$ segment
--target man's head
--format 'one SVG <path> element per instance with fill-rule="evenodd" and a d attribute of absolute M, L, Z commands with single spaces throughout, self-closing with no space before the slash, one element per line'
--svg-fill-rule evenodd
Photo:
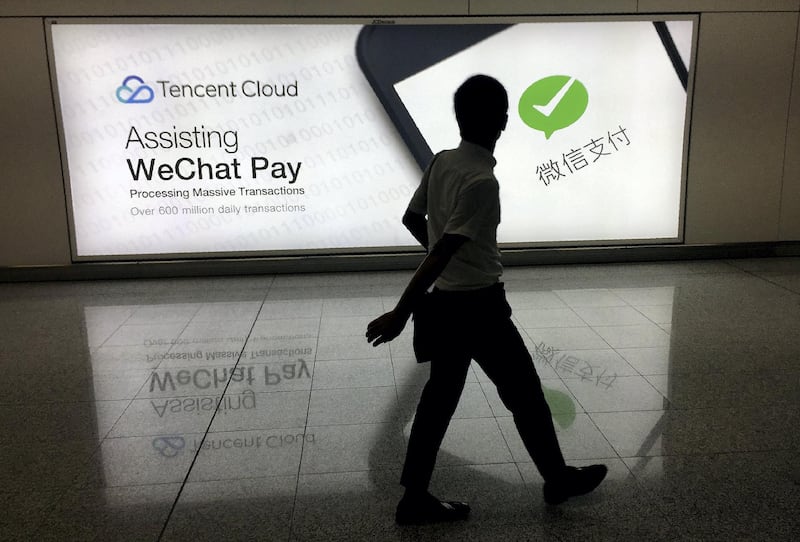
<path fill-rule="evenodd" d="M 475 75 L 466 80 L 457 90 L 454 96 L 454 106 L 456 118 L 463 139 L 472 142 L 482 144 L 491 142 L 492 146 L 506 126 L 508 118 L 508 98 L 506 90 L 500 82 L 493 78 L 485 75 Z"/>

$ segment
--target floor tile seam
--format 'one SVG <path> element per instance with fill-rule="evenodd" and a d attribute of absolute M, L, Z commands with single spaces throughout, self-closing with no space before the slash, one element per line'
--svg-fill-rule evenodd
<path fill-rule="evenodd" d="M 501 413 L 495 412 L 490 402 L 489 404 L 487 399 L 489 410 L 491 414 L 484 416 L 460 416 L 453 415 L 452 419 L 456 420 L 467 419 L 474 419 L 478 420 L 482 419 L 495 418 L 495 419 L 499 418 L 514 417 L 507 409 L 503 404 L 503 408 L 510 414 L 506 415 L 500 415 Z"/>
<path fill-rule="evenodd" d="M 617 325 L 587 326 L 599 336 L 608 344 L 610 349 L 614 349 L 614 347 L 599 334 L 598 330 L 606 330 L 622 328 L 642 327 L 643 328 L 656 328 L 660 331 L 669 335 L 671 334 L 665 330 L 658 324 L 653 323 L 651 324 Z M 634 346 L 630 348 L 635 348 L 639 347 L 643 348 L 652 347 L 664 347 L 665 345 L 657 345 L 639 346 Z M 627 348 L 624 346 L 620 346 L 620 348 Z M 672 324 L 664 324 L 668 326 Z"/>
<path fill-rule="evenodd" d="M 658 410 L 677 412 L 715 410 L 715 409 L 724 410 L 734 409 L 742 405 L 735 403 L 736 399 L 732 399 L 728 402 L 718 402 L 718 404 L 702 405 L 695 405 L 689 402 L 686 404 L 682 401 L 675 402 L 675 399 L 668 399 L 670 402 L 670 408 L 666 409 L 656 409 L 634 410 L 628 412 L 638 412 Z M 789 399 L 781 401 L 765 401 L 758 403 L 751 403 L 746 406 L 754 409 L 770 407 L 782 408 L 783 407 L 791 407 L 797 403 Z M 620 411 L 595 411 L 595 413 L 612 413 Z"/>
<path fill-rule="evenodd" d="M 23 407 L 25 406 L 29 407 L 61 405 L 76 405 L 102 403 L 118 403 L 126 401 L 130 401 L 135 400 L 124 396 L 124 398 L 112 399 L 79 400 L 66 400 L 60 401 L 56 400 L 50 401 L 39 401 L 29 403 L 27 402 L 13 402 L 5 403 L 0 400 L 0 407 L 15 406 Z"/>
<path fill-rule="evenodd" d="M 650 380 L 645 377 L 642 377 L 649 386 L 654 391 L 662 397 L 664 402 L 663 406 L 665 407 L 664 410 L 669 410 L 673 409 L 675 405 L 672 400 L 659 390 Z"/>
<path fill-rule="evenodd" d="M 188 325 L 193 322 L 191 316 L 190 318 L 172 321 L 170 320 L 157 320 L 148 322 L 136 323 L 126 323 L 125 325 L 128 327 L 148 327 L 166 325 L 180 325 L 184 324 Z"/>
<path fill-rule="evenodd" d="M 580 330 L 589 329 L 608 346 L 605 348 L 592 347 L 588 348 L 580 348 L 558 349 L 559 351 L 570 350 L 580 351 L 587 350 L 594 350 L 615 349 L 603 337 L 596 332 L 593 326 L 587 325 L 583 326 L 543 327 L 526 327 L 520 326 L 517 328 L 525 331 L 532 343 L 537 344 L 535 340 L 528 333 L 529 331 L 561 329 L 576 329 Z M 621 327 L 619 326 L 606 326 L 609 327 Z M 545 341 L 539 341 L 539 343 L 543 343 Z M 640 348 L 646 348 L 645 346 Z"/>
<path fill-rule="evenodd" d="M 749 274 L 749 271 L 744 267 L 736 264 L 743 260 L 761 259 L 759 258 L 736 258 L 734 259 L 727 259 L 719 260 L 723 263 L 731 267 L 737 271 L 743 274 Z M 766 258 L 768 260 L 772 258 Z"/>
<path fill-rule="evenodd" d="M 763 275 L 764 272 L 758 272 L 742 269 L 743 273 L 767 283 L 800 297 L 800 292 L 772 280 L 767 276 Z"/>
<path fill-rule="evenodd" d="M 505 448 L 513 462 L 514 459 L 514 455 L 508 440 L 508 438 L 503 431 L 499 421 L 497 414 L 491 404 L 484 388 L 484 384 L 489 384 L 494 385 L 494 383 L 490 381 L 485 383 L 478 381 L 478 384 L 481 390 L 484 399 L 489 406 L 489 409 L 492 414 L 490 417 L 494 420 L 494 423 L 501 437 L 506 448 Z M 520 479 L 524 484 L 524 478 L 518 466 L 515 463 L 515 469 L 520 477 Z M 513 413 L 509 418 L 513 419 Z M 469 419 L 476 419 L 474 418 L 466 418 Z"/>
<path fill-rule="evenodd" d="M 289 516 L 289 527 L 287 536 L 287 540 L 291 540 L 293 535 L 295 520 L 295 515 L 297 508 L 297 497 L 299 489 L 300 478 L 305 450 L 305 437 L 301 442 L 301 447 L 296 476 L 294 493 L 291 510 Z M 317 353 L 319 349 L 320 335 L 317 333 L 314 350 L 314 357 L 310 383 L 309 384 L 309 400 L 306 409 L 305 420 L 303 430 L 305 434 L 309 429 L 309 425 L 311 402 L 311 393 L 313 389 L 314 382 L 314 378 L 316 374 Z M 317 329 L 321 328 L 324 312 L 324 300 L 322 301 L 318 318 Z"/>
<path fill-rule="evenodd" d="M 784 375 L 782 374 L 798 372 L 798 369 L 792 368 L 784 371 L 783 369 L 770 373 L 765 373 L 763 369 L 749 369 L 732 371 L 730 370 L 712 370 L 702 369 L 694 371 L 686 370 L 667 372 L 660 372 L 656 373 L 650 372 L 638 372 L 641 377 L 687 377 L 702 376 L 723 375 L 750 376 L 767 374 L 771 376 Z M 627 359 L 623 358 L 633 369 L 638 371 Z M 638 376 L 636 375 L 626 375 L 629 376 Z M 625 375 L 617 375 L 621 377 Z"/>
<path fill-rule="evenodd" d="M 653 505 L 660 519 L 673 528 L 681 528 L 681 523 L 676 523 L 669 511 L 666 504 L 659 494 L 656 489 L 651 488 L 646 485 L 643 480 L 635 476 L 632 471 L 628 469 L 633 477 L 637 488 L 645 494 Z"/>
<path fill-rule="evenodd" d="M 316 335 L 320 338 L 324 338 L 328 339 L 333 338 L 353 338 L 351 339 L 356 340 L 367 342 L 366 338 L 364 333 L 359 332 L 357 333 L 339 333 L 327 334 L 319 333 Z"/>
<path fill-rule="evenodd" d="M 58 494 L 58 498 L 51 500 L 48 512 L 46 513 L 44 517 L 40 519 L 37 526 L 32 531 L 32 535 L 31 540 L 40 540 L 45 539 L 39 534 L 47 528 L 50 522 L 50 519 L 56 515 L 57 507 L 58 503 L 63 502 L 69 490 L 68 489 L 63 492 Z"/>
<path fill-rule="evenodd" d="M 622 459 L 618 450 L 613 445 L 609 439 L 603 431 L 602 431 L 593 418 L 590 413 L 587 412 L 586 415 L 590 422 L 594 428 L 602 437 L 608 446 L 608 449 L 612 450 L 618 460 Z"/>
<path fill-rule="evenodd" d="M 269 481 L 274 479 L 295 478 L 298 476 L 294 474 L 277 474 L 269 475 L 260 474 L 253 476 L 241 476 L 218 478 L 211 478 L 195 479 L 187 481 L 187 486 L 198 485 L 210 483 L 231 482 L 254 481 Z M 127 487 L 125 486 L 113 486 L 116 487 Z M 151 484 L 148 484 L 143 487 L 149 486 Z"/>
<path fill-rule="evenodd" d="M 185 366 L 181 365 L 177 366 L 170 366 L 158 369 L 165 370 L 179 371 L 182 370 L 207 369 L 227 369 L 231 366 L 228 364 L 204 365 L 197 364 L 199 365 Z M 254 363 L 248 363 L 248 365 L 256 366 L 267 365 L 277 363 L 286 363 L 287 359 L 277 358 L 275 360 L 269 361 L 258 361 Z M 146 371 L 149 373 L 153 373 L 152 369 Z M 247 353 L 245 349 L 244 353 Z"/>
<path fill-rule="evenodd" d="M 315 388 L 312 387 L 310 391 L 329 391 L 350 390 L 354 390 L 394 388 L 399 387 L 395 384 L 391 384 L 389 385 L 363 386 L 339 386 L 335 387 Z"/>
<path fill-rule="evenodd" d="M 135 401 L 162 400 L 167 399 L 188 399 L 211 398 L 222 398 L 221 390 L 220 393 L 181 395 L 169 395 L 145 397 L 139 397 L 132 399 Z M 296 389 L 282 390 L 260 391 L 254 391 L 247 389 L 242 392 L 251 391 L 256 395 L 280 394 L 285 393 L 307 392 L 311 390 L 307 389 Z M 237 390 L 233 390 L 233 393 L 240 394 Z M 123 401 L 128 399 L 119 399 Z"/>
<path fill-rule="evenodd" d="M 388 354 L 386 357 L 377 358 L 371 357 L 357 357 L 353 356 L 345 357 L 339 357 L 335 358 L 325 357 L 320 359 L 315 356 L 314 363 L 320 363 L 325 364 L 331 362 L 342 362 L 351 361 L 355 362 L 359 361 L 382 360 L 389 360 Z"/>
<path fill-rule="evenodd" d="M 134 308 L 123 322 L 118 326 L 116 328 L 113 332 L 109 333 L 105 339 L 101 344 L 96 347 L 101 348 L 109 341 L 111 337 L 119 331 L 133 316 L 136 312 L 142 305 L 135 305 Z M 85 309 L 86 308 L 84 305 L 84 325 L 86 321 Z"/>
<path fill-rule="evenodd" d="M 632 369 L 635 371 L 635 374 L 621 375 L 614 372 L 614 378 L 633 377 L 643 377 L 645 376 L 615 349 L 611 348 L 612 349 L 600 349 L 603 350 L 609 350 L 616 355 Z M 560 373 L 556 373 L 563 382 L 577 380 L 591 382 L 591 380 L 585 375 L 568 376 L 564 372 Z M 577 352 L 585 352 L 597 349 L 588 349 L 586 350 L 577 350 Z M 581 361 L 585 362 L 593 368 L 588 361 L 577 358 Z M 552 367 L 555 373 L 555 369 L 548 363 L 547 365 Z M 600 375 L 601 376 L 605 375 L 605 371 Z M 608 371 L 608 365 L 604 368 Z M 595 385 L 599 387 L 599 382 Z M 560 376 L 560 374 L 565 374 L 564 376 Z"/>
<path fill-rule="evenodd" d="M 579 288 L 576 290 L 599 290 L 607 292 L 616 297 L 620 300 L 621 304 L 617 304 L 611 305 L 603 303 L 599 304 L 591 304 L 587 305 L 570 303 L 558 294 L 556 290 L 552 290 L 553 294 L 557 296 L 565 305 L 569 309 L 578 316 L 580 316 L 576 309 L 606 309 L 624 307 L 636 308 L 633 305 L 614 292 L 612 288 L 593 288 L 587 289 L 583 288 Z"/>
<path fill-rule="evenodd" d="M 496 466 L 505 466 L 517 463 L 512 454 L 509 454 L 510 459 L 506 461 L 492 460 L 488 460 L 484 462 L 478 462 L 472 461 L 466 462 L 438 464 L 434 468 L 440 470 L 453 469 L 460 469 L 473 467 Z"/>
<path fill-rule="evenodd" d="M 187 321 L 183 328 L 179 331 L 175 340 L 170 342 L 169 348 L 157 366 L 150 371 L 160 370 L 166 359 L 166 354 L 172 353 L 174 349 L 186 346 L 192 344 L 203 344 L 199 342 L 195 342 L 191 341 L 187 343 L 179 342 L 180 336 L 185 332 L 191 322 Z M 125 345 L 128 346 L 139 346 L 138 344 L 136 345 Z M 160 345 L 153 345 L 156 346 L 162 346 Z M 199 307 L 197 310 L 199 311 Z M 251 327 L 252 330 L 252 324 Z M 240 354 L 241 357 L 241 351 Z"/>
<path fill-rule="evenodd" d="M 380 384 L 376 386 L 360 385 L 362 386 L 329 386 L 317 388 L 311 388 L 312 391 L 335 390 L 361 390 L 371 388 L 394 388 L 398 387 L 397 384 L 391 383 L 393 384 Z M 322 361 L 319 363 L 330 363 L 331 359 L 327 361 Z M 393 369 L 392 374 L 393 383 L 395 378 L 394 374 L 394 370 Z M 382 360 L 369 360 L 372 361 L 384 361 Z M 404 386 L 401 383 L 400 387 Z M 386 361 L 391 361 L 387 359 Z"/>
<path fill-rule="evenodd" d="M 267 335 L 263 335 L 259 336 L 256 340 L 266 340 L 291 339 L 306 339 L 317 338 L 322 335 L 318 333 L 304 333 L 302 334 L 297 334 Z"/>
<path fill-rule="evenodd" d="M 57 504 L 64 501 L 65 498 L 71 491 L 89 489 L 97 489 L 90 484 L 84 485 L 78 485 L 81 474 L 76 472 L 70 479 L 69 485 L 59 486 L 56 492 L 58 497 L 51 499 L 51 505 L 48 512 L 45 517 L 40 520 L 39 524 L 33 531 L 33 539 L 37 539 L 40 531 L 46 528 L 49 523 L 50 518 L 56 514 Z M 93 459 L 100 451 L 102 440 L 96 443 L 98 444 L 92 450 L 87 459 L 82 462 L 82 466 L 90 464 Z"/>
<path fill-rule="evenodd" d="M 711 459 L 723 456 L 748 455 L 759 455 L 779 453 L 792 453 L 797 451 L 792 448 L 769 448 L 767 449 L 729 450 L 688 452 L 686 453 L 675 453 L 648 455 L 640 455 L 632 456 L 626 455 L 621 457 L 622 461 L 629 460 L 675 459 L 685 458 L 686 459 Z"/>
<path fill-rule="evenodd" d="M 308 477 L 328 475 L 354 474 L 381 473 L 398 473 L 403 469 L 399 462 L 397 466 L 385 467 L 380 467 L 372 469 L 354 469 L 332 470 L 309 472 L 302 472 L 298 474 L 298 477 Z"/>
<path fill-rule="evenodd" d="M 748 409 L 759 409 L 765 406 L 773 406 L 780 407 L 785 405 L 762 404 L 741 406 L 742 405 L 720 405 L 716 406 L 688 407 L 685 408 L 674 406 L 674 404 L 669 407 L 671 408 L 663 409 L 625 410 L 619 411 L 602 411 L 592 412 L 595 414 L 612 414 L 627 413 L 648 412 L 683 413 L 695 411 L 702 412 L 717 410 L 730 411 Z"/>
<path fill-rule="evenodd" d="M 303 425 L 292 424 L 284 427 L 241 429 L 222 429 L 208 432 L 209 435 L 220 436 L 239 433 L 248 433 L 280 431 L 295 430 L 302 432 L 304 435 L 307 426 Z"/>
<path fill-rule="evenodd" d="M 671 313 L 674 317 L 674 303 L 669 304 L 655 305 L 642 305 L 638 306 L 634 305 L 631 306 L 637 313 L 641 315 L 645 318 L 651 323 L 663 329 L 662 326 L 665 325 L 672 325 L 672 318 L 669 323 L 660 323 L 656 322 L 651 318 L 642 312 L 639 308 L 652 307 L 658 307 L 667 306 L 672 307 Z"/>
<path fill-rule="evenodd" d="M 307 425 L 305 429 L 340 427 L 353 427 L 376 426 L 392 426 L 399 427 L 402 432 L 405 423 L 399 419 L 389 420 L 391 421 L 381 422 L 348 423 L 326 424 L 317 424 Z"/>
<path fill-rule="evenodd" d="M 354 309 L 350 311 L 335 312 L 325 311 L 324 306 L 321 315 L 323 321 L 327 322 L 348 321 L 352 322 L 367 319 L 371 320 L 379 316 L 374 313 L 375 309 L 380 310 L 384 310 L 384 306 L 382 303 L 379 307 L 373 307 L 361 309 Z"/>
<path fill-rule="evenodd" d="M 192 430 L 183 433 L 187 435 L 218 435 L 249 432 L 271 432 L 283 430 L 296 430 L 319 429 L 372 426 L 394 426 L 402 429 L 409 420 L 399 415 L 380 421 L 372 421 L 360 423 L 307 423 L 303 425 L 288 422 L 284 424 L 278 424 L 267 427 L 257 427 L 225 428 L 212 431 L 208 430 L 204 433 L 202 429 Z M 174 432 L 166 431 L 154 433 L 133 433 L 112 435 L 110 431 L 106 436 L 93 439 L 85 439 L 77 442 L 94 442 L 90 455 L 94 455 L 103 444 L 108 441 L 119 441 L 127 439 L 135 439 L 174 436 Z M 455 416 L 451 419 L 458 421 L 514 418 L 511 414 L 505 415 L 492 413 L 484 416 Z M 30 444 L 54 444 L 66 442 L 60 439 L 26 439 L 14 441 Z M 6 443 L 0 443 L 0 447 L 11 445 L 10 441 Z M 614 414 L 619 412 L 599 412 L 599 414 Z M 589 414 L 584 411 L 579 414 Z"/>
<path fill-rule="evenodd" d="M 225 429 L 212 431 L 208 431 L 207 435 L 218 435 L 253 432 L 267 432 L 282 431 L 298 429 L 304 429 L 296 424 L 288 424 L 284 426 L 262 427 L 253 427 L 233 429 Z M 117 440 L 130 439 L 153 438 L 175 436 L 174 432 L 169 433 L 143 434 L 129 434 L 104 437 L 103 442 Z M 182 434 L 187 435 L 198 435 L 203 434 L 199 431 L 190 431 Z"/>
<path fill-rule="evenodd" d="M 194 319 L 203 307 L 204 303 L 198 302 L 189 302 L 185 303 L 181 303 L 180 305 L 187 305 L 185 306 L 197 305 L 194 310 L 191 314 L 186 321 L 187 326 Z M 171 321 L 168 319 L 164 321 L 157 321 L 156 324 L 175 324 L 180 323 L 184 320 L 182 319 L 179 321 Z M 127 324 L 132 326 L 149 325 L 153 325 L 152 321 L 151 323 L 135 324 Z M 155 306 L 153 305 L 137 305 L 137 310 L 142 307 Z M 126 321 L 127 322 L 134 316 L 136 311 L 134 311 Z"/>
<path fill-rule="evenodd" d="M 544 480 L 538 470 L 538 468 L 532 460 L 526 461 L 514 460 L 514 464 L 519 475 L 522 483 L 525 487 L 529 489 L 532 495 L 532 490 L 531 486 L 541 486 L 544 484 Z M 524 475 L 522 473 L 522 466 L 527 466 L 529 465 L 536 469 L 537 474 L 541 480 L 531 481 L 526 480 Z"/>
<path fill-rule="evenodd" d="M 658 459 L 665 460 L 674 459 L 683 460 L 708 460 L 712 461 L 728 456 L 734 459 L 736 455 L 745 456 L 749 455 L 754 456 L 781 453 L 791 453 L 797 451 L 792 449 L 770 449 L 766 450 L 740 451 L 700 452 L 681 454 L 651 455 L 649 456 L 625 456 L 620 458 L 628 468 L 631 474 L 644 490 L 653 491 L 647 489 L 647 483 L 650 478 L 643 473 L 643 468 L 633 468 L 628 466 L 628 462 L 644 460 L 648 462 Z"/>
<path fill-rule="evenodd" d="M 89 484 L 82 486 L 73 486 L 66 488 L 68 493 L 99 492 L 108 489 L 142 488 L 157 486 L 176 486 L 180 484 L 180 482 L 154 482 L 150 483 L 118 484 L 111 484 L 95 485 Z"/>
<path fill-rule="evenodd" d="M 760 455 L 776 453 L 793 452 L 794 448 L 788 447 L 790 448 L 777 448 L 766 450 L 726 450 L 710 452 L 694 452 L 678 454 L 672 454 L 657 456 L 646 456 L 649 457 L 668 457 L 672 458 L 677 457 L 684 457 L 693 459 L 702 458 L 706 458 L 713 459 L 732 456 L 751 455 Z M 626 457 L 626 459 L 639 459 L 641 456 L 633 456 L 631 457 Z"/>
<path fill-rule="evenodd" d="M 108 431 L 104 434 L 102 439 L 99 439 L 101 444 L 97 447 L 99 448 L 103 441 L 111 435 L 117 425 L 131 406 L 133 404 L 133 400 L 130 400 L 114 422 L 114 423 L 109 425 Z"/>
<path fill-rule="evenodd" d="M 611 441 L 606 434 L 600 427 L 593 415 L 594 414 L 604 414 L 602 413 L 587 413 L 587 415 L 594 427 L 602 436 L 613 452 L 615 453 L 616 457 L 622 459 L 621 452 Z M 659 430 L 658 434 L 653 434 L 652 430 L 639 448 L 640 452 L 645 446 L 647 441 L 652 439 L 653 445 L 663 434 L 663 430 Z M 660 424 L 664 423 L 665 418 L 669 413 L 669 411 L 659 411 L 664 413 L 659 419 L 653 427 L 654 431 Z M 648 450 L 652 448 L 652 443 L 650 447 Z M 652 412 L 660 412 L 658 411 L 649 411 Z"/>
<path fill-rule="evenodd" d="M 487 419 L 492 418 L 494 421 L 498 431 L 503 439 L 503 441 L 510 456 L 513 460 L 514 456 L 507 438 L 500 425 L 499 418 L 508 418 L 513 420 L 513 414 L 509 411 L 509 416 L 499 416 L 492 404 L 486 392 L 486 386 L 490 385 L 496 387 L 493 381 L 490 379 L 484 382 L 477 378 L 477 382 L 482 393 L 484 399 L 489 406 L 489 410 L 492 416 L 453 418 L 454 419 Z M 522 476 L 521 472 L 517 469 L 521 477 Z M 503 407 L 507 409 L 504 403 Z"/>
<path fill-rule="evenodd" d="M 558 378 L 561 385 L 566 389 L 570 396 L 578 407 L 582 410 L 584 414 L 587 414 L 585 408 L 572 391 L 567 384 L 566 379 L 562 377 L 560 373 L 556 371 L 548 362 L 547 365 L 551 367 Z"/>
<path fill-rule="evenodd" d="M 399 412 L 401 409 L 401 395 L 400 388 L 402 387 L 409 388 L 415 387 L 419 390 L 415 395 L 417 404 L 421 395 L 421 391 L 425 384 L 420 387 L 416 386 L 409 386 L 400 384 L 397 377 L 397 369 L 393 355 L 390 348 L 389 351 L 389 361 L 391 365 L 393 373 L 396 404 Z M 398 428 L 400 436 L 400 440 L 403 444 L 403 449 L 406 450 L 408 443 L 408 437 L 404 434 L 404 426 L 412 422 L 416 412 L 416 407 L 414 410 L 414 415 L 407 419 L 400 422 L 400 427 Z M 408 359 L 407 357 L 399 358 L 399 356 L 397 362 L 401 359 Z M 384 310 L 386 309 L 386 305 L 384 303 Z"/>
<path fill-rule="evenodd" d="M 387 422 L 375 422 L 353 423 L 341 423 L 318 425 L 320 424 L 307 425 L 305 429 L 320 429 L 332 427 L 353 427 L 376 426 L 393 426 L 398 428 L 402 431 L 404 424 L 399 420 L 391 420 Z"/>
<path fill-rule="evenodd" d="M 53 486 L 44 489 L 55 492 L 58 496 L 51 499 L 51 505 L 48 512 L 45 517 L 41 519 L 38 526 L 33 531 L 33 539 L 37 539 L 38 533 L 47 526 L 49 520 L 56 512 L 57 504 L 63 501 L 66 496 L 71 492 L 79 490 L 97 489 L 87 482 L 86 478 L 82 478 L 81 472 L 78 471 L 70 477 L 68 482 L 63 485 Z M 102 444 L 102 438 L 92 445 L 92 449 L 80 463 L 80 467 L 85 467 L 91 464 L 94 459 L 100 452 L 100 448 Z M 84 439 L 74 442 L 91 442 Z M 64 440 L 58 442 L 64 444 Z"/>
<path fill-rule="evenodd" d="M 387 467 L 381 467 L 373 469 L 353 469 L 339 470 L 301 471 L 299 476 L 310 476 L 329 475 L 350 474 L 383 473 L 398 472 L 402 471 L 402 461 L 399 461 L 395 466 Z M 513 458 L 508 461 L 490 461 L 478 463 L 474 462 L 438 464 L 434 467 L 434 471 L 440 471 L 450 469 L 461 469 L 474 467 L 497 466 L 505 466 L 515 464 Z M 520 473 L 520 480 L 524 483 L 524 479 Z"/>
<path fill-rule="evenodd" d="M 575 381 L 591 383 L 592 379 L 585 376 L 581 376 L 577 375 L 571 376 L 566 375 L 560 378 L 565 382 L 575 382 Z M 620 374 L 614 373 L 615 378 L 646 378 L 646 375 L 637 372 L 633 374 Z M 541 378 L 543 382 L 547 380 L 555 380 L 553 379 L 549 379 Z M 594 387 L 599 387 L 596 383 Z M 635 367 L 631 368 L 636 371 Z M 586 361 L 585 359 L 580 361 Z"/>
<path fill-rule="evenodd" d="M 246 318 L 225 318 L 224 320 L 225 324 L 231 323 L 236 324 L 250 323 L 254 321 L 252 317 Z M 207 320 L 193 318 L 188 322 L 191 324 L 212 324 L 220 322 L 220 318 L 216 318 Z"/>
<path fill-rule="evenodd" d="M 206 428 L 203 433 L 193 457 L 186 472 L 167 516 L 165 520 L 157 540 L 162 540 L 182 494 L 184 488 L 189 480 L 191 473 L 202 450 L 205 439 L 209 433 L 220 407 L 223 401 L 219 401 L 216 406 Z M 240 350 L 239 355 L 230 372 L 225 388 L 223 388 L 220 398 L 224 397 L 226 392 L 232 381 L 234 373 L 240 362 L 246 347 L 248 339 L 254 328 L 264 304 L 264 300 L 269 290 L 269 286 L 264 297 L 242 345 Z"/>
<path fill-rule="evenodd" d="M 546 362 L 546 365 L 552 369 L 556 376 L 556 378 L 561 384 L 563 386 L 569 390 L 564 379 L 555 369 L 550 363 L 551 362 Z M 533 342 L 533 338 L 528 334 L 527 330 L 523 328 L 522 330 Z M 563 350 L 557 349 L 553 349 L 557 352 L 561 352 Z M 539 344 L 544 344 L 544 341 L 541 341 Z M 537 343 L 534 348 L 539 347 Z M 556 380 L 551 378 L 547 380 Z M 586 349 L 589 350 L 595 350 L 593 349 Z M 571 390 L 570 392 L 571 396 L 572 394 Z M 538 376 L 538 370 L 537 373 Z"/>
<path fill-rule="evenodd" d="M 148 381 L 146 377 L 137 391 L 133 400 L 131 400 L 114 423 L 110 427 L 109 431 L 104 435 L 107 437 L 111 434 L 119 422 L 125 415 L 130 407 L 132 406 L 133 402 L 139 395 L 146 386 Z M 150 380 L 153 378 L 153 373 L 161 367 L 165 360 L 163 358 L 156 367 L 152 368 L 148 371 Z M 180 332 L 178 336 L 185 331 L 189 324 L 188 321 Z M 167 353 L 177 346 L 177 342 L 168 348 Z M 135 314 L 135 310 L 131 315 L 131 318 Z M 199 308 L 195 311 L 194 315 L 196 315 Z"/>

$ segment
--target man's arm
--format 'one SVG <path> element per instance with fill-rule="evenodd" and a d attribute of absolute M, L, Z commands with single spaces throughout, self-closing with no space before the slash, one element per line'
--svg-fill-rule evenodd
<path fill-rule="evenodd" d="M 395 308 L 369 323 L 366 334 L 367 340 L 375 346 L 393 340 L 401 333 L 416 304 L 445 268 L 454 254 L 469 238 L 465 236 L 456 234 L 444 234 L 441 239 L 437 242 L 420 265 L 405 290 Z"/>
<path fill-rule="evenodd" d="M 429 247 L 429 243 L 427 229 L 427 221 L 424 215 L 408 210 L 407 210 L 402 219 L 403 224 L 417 241 L 427 250 Z"/>

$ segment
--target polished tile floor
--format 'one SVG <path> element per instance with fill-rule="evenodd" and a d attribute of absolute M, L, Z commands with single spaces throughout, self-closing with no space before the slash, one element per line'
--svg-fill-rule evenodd
<path fill-rule="evenodd" d="M 362 337 L 368 321 L 391 307 L 411 274 L 407 272 L 297 275 L 159 280 L 0 284 L 0 499 L 0 540 L 17 540 L 797 540 L 800 535 L 800 258 L 513 268 L 504 277 L 517 322 L 532 352 L 550 403 L 565 456 L 574 466 L 603 461 L 611 472 L 599 491 L 551 510 L 543 505 L 541 481 L 492 385 L 475 365 L 439 456 L 432 491 L 443 497 L 468 500 L 474 509 L 469 522 L 401 529 L 392 522 L 405 443 L 427 367 L 413 362 L 409 328 L 393 343 L 373 349 Z"/>

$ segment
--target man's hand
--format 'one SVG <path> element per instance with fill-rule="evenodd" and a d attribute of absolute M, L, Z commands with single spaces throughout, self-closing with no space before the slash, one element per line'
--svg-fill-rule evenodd
<path fill-rule="evenodd" d="M 405 326 L 409 316 L 405 315 L 393 310 L 382 315 L 368 324 L 366 335 L 367 340 L 375 346 L 391 341 L 397 337 L 401 333 Z"/>
<path fill-rule="evenodd" d="M 433 247 L 420 265 L 394 309 L 369 323 L 366 334 L 367 340 L 375 346 L 391 341 L 401 333 L 416 304 L 445 268 L 453 255 L 469 238 L 463 235 L 446 233 Z"/>

